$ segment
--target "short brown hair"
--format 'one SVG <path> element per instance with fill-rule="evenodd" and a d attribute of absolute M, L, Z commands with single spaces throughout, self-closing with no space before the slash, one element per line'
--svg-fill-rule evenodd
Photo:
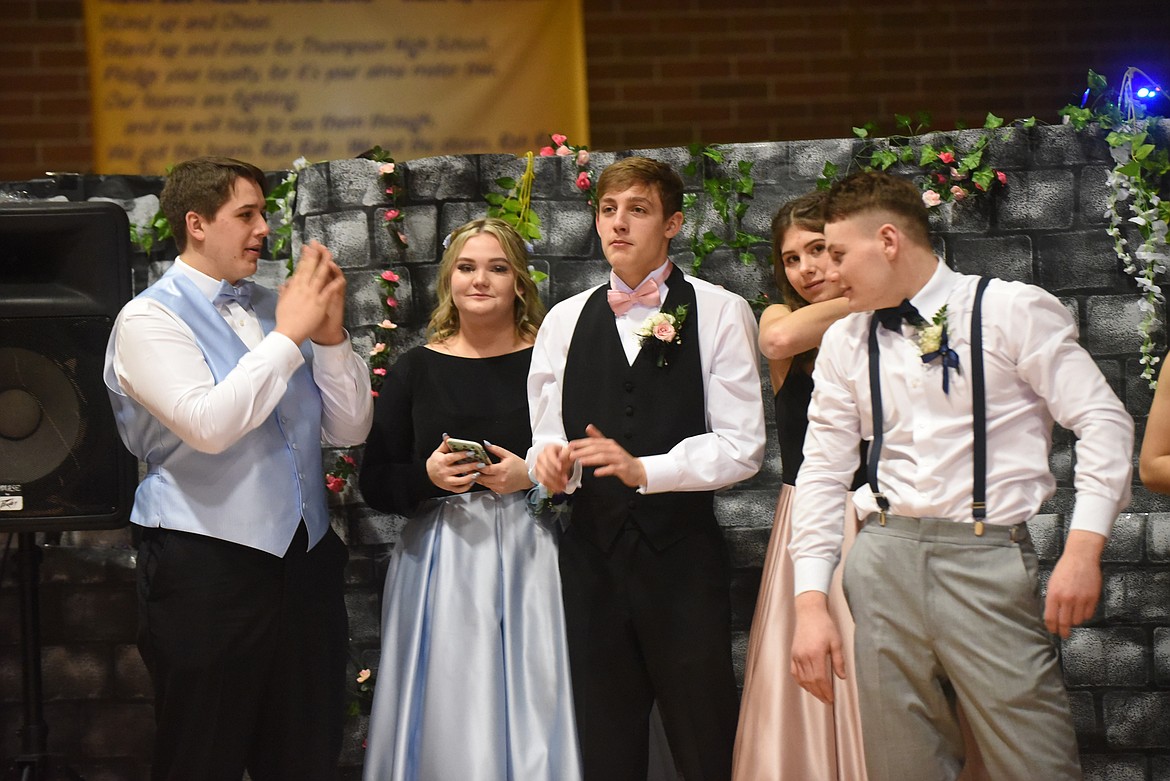
<path fill-rule="evenodd" d="M 806 300 L 798 294 L 786 275 L 782 258 L 782 246 L 785 235 L 790 229 L 794 228 L 820 233 L 824 232 L 825 216 L 824 210 L 828 195 L 826 191 L 815 191 L 789 201 L 780 207 L 771 223 L 772 255 L 774 278 L 784 302 L 790 309 L 795 310 L 809 304 Z"/>
<path fill-rule="evenodd" d="M 597 197 L 598 203 L 609 191 L 620 192 L 638 184 L 657 189 L 663 208 L 664 218 L 668 218 L 677 212 L 682 212 L 683 182 L 678 173 L 670 166 L 659 161 L 643 157 L 630 157 L 618 161 L 607 167 L 598 178 L 597 187 Z"/>
<path fill-rule="evenodd" d="M 199 157 L 176 164 L 168 175 L 160 197 L 160 206 L 171 228 L 178 251 L 184 252 L 187 244 L 186 215 L 190 211 L 208 219 L 212 219 L 221 206 L 229 200 L 236 180 L 243 178 L 256 183 L 263 193 L 267 193 L 264 172 L 255 166 L 235 159 L 223 157 Z"/>
<path fill-rule="evenodd" d="M 825 221 L 831 223 L 868 211 L 885 211 L 899 218 L 900 227 L 912 240 L 924 246 L 930 247 L 929 217 L 920 189 L 909 180 L 886 173 L 874 171 L 862 171 L 851 175 L 830 188 L 825 209 Z"/>
<path fill-rule="evenodd" d="M 437 292 L 438 303 L 433 311 L 426 330 L 428 342 L 441 342 L 457 334 L 460 327 L 458 310 L 454 304 L 451 287 L 451 280 L 454 267 L 468 239 L 477 234 L 489 234 L 497 239 L 514 274 L 515 283 L 514 324 L 518 336 L 534 339 L 546 311 L 528 269 L 528 255 L 523 240 L 512 226 L 503 220 L 489 217 L 471 221 L 457 228 L 451 233 L 438 269 Z"/>

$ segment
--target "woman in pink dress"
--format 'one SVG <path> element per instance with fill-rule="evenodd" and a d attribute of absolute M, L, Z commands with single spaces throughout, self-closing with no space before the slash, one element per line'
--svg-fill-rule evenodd
<path fill-rule="evenodd" d="M 818 345 L 829 326 L 849 313 L 839 285 L 826 279 L 829 258 L 823 233 L 823 193 L 811 193 L 784 204 L 772 222 L 774 274 L 785 303 L 768 306 L 760 320 L 759 349 L 768 358 L 781 454 L 783 479 L 751 630 L 733 768 L 734 781 L 864 781 L 866 777 L 853 673 L 852 623 L 841 589 L 839 568 L 830 593 L 830 610 L 842 632 L 847 678 L 836 680 L 833 705 L 826 705 L 802 689 L 790 674 L 790 650 L 795 622 L 793 607 L 793 566 L 787 550 L 790 537 L 790 512 L 813 386 L 811 373 Z M 847 510 L 843 555 L 848 553 L 858 526 L 851 505 Z"/>
<path fill-rule="evenodd" d="M 801 688 L 791 674 L 791 646 L 795 627 L 793 565 L 787 550 L 791 533 L 790 512 L 807 423 L 807 411 L 813 390 L 812 371 L 817 349 L 827 329 L 850 312 L 839 285 L 825 278 L 830 259 L 823 231 L 824 192 L 814 192 L 782 205 L 772 222 L 774 274 L 785 303 L 768 306 L 760 320 L 759 346 L 768 361 L 775 400 L 783 479 L 751 629 L 733 767 L 733 781 L 866 781 L 866 774 L 855 678 L 852 621 L 841 586 L 841 565 L 836 570 L 829 596 L 829 609 L 842 635 L 846 678 L 835 678 L 833 704 L 825 704 Z M 967 761 L 959 781 L 985 781 L 985 772 L 960 708 L 959 718 L 967 748 Z M 850 502 L 846 509 L 842 563 L 855 539 L 859 523 Z M 865 483 L 863 442 L 853 488 Z"/>

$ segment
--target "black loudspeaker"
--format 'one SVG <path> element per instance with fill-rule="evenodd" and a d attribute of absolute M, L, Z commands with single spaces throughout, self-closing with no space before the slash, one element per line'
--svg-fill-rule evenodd
<path fill-rule="evenodd" d="M 0 531 L 35 532 L 117 528 L 128 520 L 137 474 L 137 463 L 120 442 L 103 379 L 104 353 L 115 317 L 131 294 L 129 224 L 123 208 L 108 202 L 17 202 L 0 204 Z"/>

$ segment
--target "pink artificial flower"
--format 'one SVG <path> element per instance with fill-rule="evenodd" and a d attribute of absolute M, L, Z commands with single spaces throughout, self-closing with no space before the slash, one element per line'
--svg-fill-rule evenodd
<path fill-rule="evenodd" d="M 676 329 L 671 323 L 664 321 L 655 325 L 653 329 L 653 335 L 662 342 L 670 342 L 674 340 L 676 336 Z"/>
<path fill-rule="evenodd" d="M 935 180 L 940 184 L 945 184 L 947 180 L 946 176 L 940 173 L 935 173 L 934 176 Z"/>
<path fill-rule="evenodd" d="M 985 191 L 986 188 L 978 182 L 974 182 L 974 184 L 975 188 L 981 191 Z"/>
<path fill-rule="evenodd" d="M 347 482 L 343 479 L 334 475 L 326 475 L 326 486 L 328 490 L 334 493 L 341 493 Z"/>
<path fill-rule="evenodd" d="M 579 190 L 585 191 L 589 189 L 592 184 L 588 172 L 581 171 L 576 180 L 576 185 Z"/>
<path fill-rule="evenodd" d="M 386 350 L 386 343 L 376 343 L 374 347 L 370 350 L 369 355 L 374 356 L 379 354 Z"/>
<path fill-rule="evenodd" d="M 379 376 L 386 376 L 387 372 L 386 368 L 379 367 L 372 369 L 372 374 Z"/>
<path fill-rule="evenodd" d="M 378 326 L 380 328 L 386 330 L 391 330 L 397 328 L 396 324 L 392 322 L 387 318 L 382 321 Z"/>
<path fill-rule="evenodd" d="M 577 154 L 576 163 L 579 168 L 583 168 L 589 164 L 590 158 L 588 150 L 584 149 L 580 149 Z"/>
<path fill-rule="evenodd" d="M 567 140 L 567 136 L 563 134 L 552 134 L 551 139 L 554 145 L 559 146 L 564 145 Z"/>
<path fill-rule="evenodd" d="M 563 145 L 556 148 L 555 154 L 558 156 L 568 156 L 572 154 L 572 150 L 568 147 Z"/>
<path fill-rule="evenodd" d="M 931 208 L 938 206 L 942 201 L 941 196 L 936 191 L 928 189 L 924 191 L 922 196 L 923 202 L 926 207 Z"/>
<path fill-rule="evenodd" d="M 961 201 L 967 197 L 967 192 L 963 188 L 958 185 L 955 185 L 950 188 L 954 201 Z"/>
<path fill-rule="evenodd" d="M 399 231 L 397 235 L 398 240 L 404 245 L 408 244 L 407 243 L 407 237 L 403 232 Z"/>
<path fill-rule="evenodd" d="M 539 155 L 545 157 L 554 155 L 554 151 L 553 147 L 549 146 L 543 146 L 539 151 Z"/>
<path fill-rule="evenodd" d="M 371 393 L 372 397 L 376 398 L 380 395 L 379 394 L 377 390 L 371 390 Z"/>
<path fill-rule="evenodd" d="M 395 171 L 395 163 L 389 162 L 380 166 L 379 173 L 386 175 L 393 174 Z"/>
<path fill-rule="evenodd" d="M 400 278 L 396 273 L 391 270 L 386 270 L 381 273 L 382 279 L 388 282 L 394 283 L 399 282 Z"/>
<path fill-rule="evenodd" d="M 996 169 L 995 174 L 997 179 L 1002 185 L 1006 185 L 1007 179 L 1006 174 L 1002 171 Z"/>
<path fill-rule="evenodd" d="M 938 154 L 938 159 L 942 162 L 949 165 L 955 161 L 955 157 L 953 152 L 942 152 Z"/>
<path fill-rule="evenodd" d="M 362 669 L 356 678 L 356 683 L 363 683 L 367 681 L 370 677 L 371 673 L 371 669 Z"/>
<path fill-rule="evenodd" d="M 388 297 L 386 300 L 386 305 L 390 307 L 397 307 L 398 303 L 396 299 L 392 297 Z"/>
<path fill-rule="evenodd" d="M 356 466 L 356 461 L 352 456 L 344 455 L 340 459 L 351 466 Z"/>
<path fill-rule="evenodd" d="M 388 209 L 383 216 L 386 221 L 391 221 L 397 219 L 401 214 L 400 210 L 396 209 Z"/>
<path fill-rule="evenodd" d="M 950 175 L 953 180 L 960 181 L 967 179 L 967 174 L 959 171 L 959 170 L 953 167 L 950 170 Z"/>
<path fill-rule="evenodd" d="M 391 195 L 393 195 L 395 191 L 395 187 L 391 186 L 385 189 L 386 194 Z"/>

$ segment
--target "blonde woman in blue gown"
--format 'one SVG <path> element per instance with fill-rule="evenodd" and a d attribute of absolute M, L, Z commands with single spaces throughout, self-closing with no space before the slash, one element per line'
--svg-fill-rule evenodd
<path fill-rule="evenodd" d="M 554 531 L 535 520 L 526 507 L 526 493 L 531 487 L 523 457 L 531 442 L 526 386 L 533 341 L 544 312 L 529 274 L 523 241 L 507 223 L 489 218 L 469 223 L 453 231 L 439 268 L 438 303 L 428 327 L 428 342 L 405 353 L 388 373 L 379 398 L 360 476 L 362 495 L 372 508 L 409 516 L 389 566 L 383 597 L 381 658 L 369 728 L 364 781 L 576 781 L 580 776 Z M 461 463 L 464 454 L 449 449 L 446 436 L 485 442 L 493 463 Z"/>

